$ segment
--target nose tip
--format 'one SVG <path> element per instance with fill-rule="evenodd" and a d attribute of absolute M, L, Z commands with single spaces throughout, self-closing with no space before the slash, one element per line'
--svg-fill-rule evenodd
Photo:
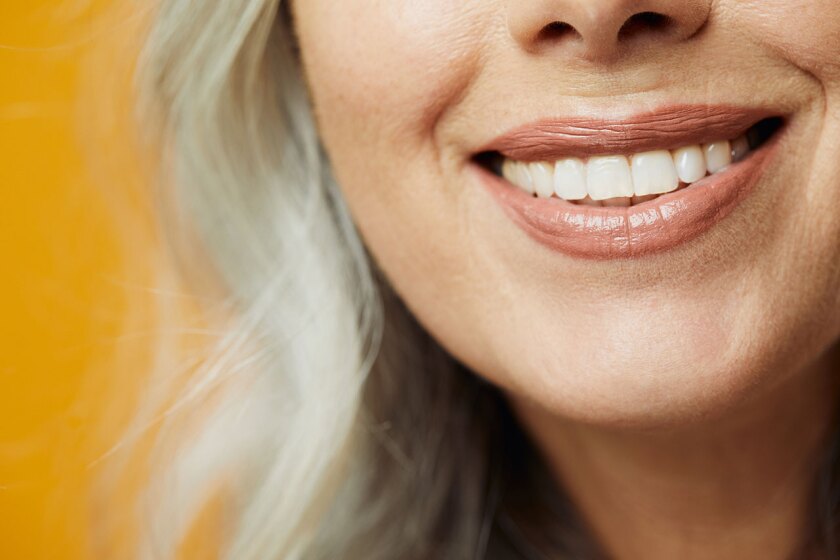
<path fill-rule="evenodd" d="M 617 58 L 643 43 L 667 45 L 686 40 L 696 34 L 707 21 L 711 7 L 711 0 L 538 0 L 534 1 L 508 0 L 508 24 L 511 35 L 526 51 L 533 53 L 553 52 L 590 61 L 609 61 Z"/>

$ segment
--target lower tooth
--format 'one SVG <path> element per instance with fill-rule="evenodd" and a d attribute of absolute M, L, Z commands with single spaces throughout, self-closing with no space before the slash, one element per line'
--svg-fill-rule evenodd
<path fill-rule="evenodd" d="M 615 198 L 606 199 L 601 201 L 603 206 L 608 207 L 626 207 L 631 205 L 631 198 L 625 197 L 617 197 Z"/>
<path fill-rule="evenodd" d="M 590 196 L 586 196 L 586 197 L 577 201 L 576 202 L 583 205 L 599 207 L 603 206 L 603 204 L 599 201 L 593 200 Z"/>

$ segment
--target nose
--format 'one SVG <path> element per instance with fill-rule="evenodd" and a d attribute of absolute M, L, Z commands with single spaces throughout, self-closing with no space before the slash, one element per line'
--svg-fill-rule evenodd
<path fill-rule="evenodd" d="M 526 51 L 533 53 L 553 52 L 568 57 L 605 62 L 612 61 L 645 44 L 671 45 L 694 36 L 706 23 L 711 9 L 711 0 L 507 0 L 508 24 L 511 35 Z"/>

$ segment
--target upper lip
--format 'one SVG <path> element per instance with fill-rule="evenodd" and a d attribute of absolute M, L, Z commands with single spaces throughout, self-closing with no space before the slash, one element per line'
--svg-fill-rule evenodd
<path fill-rule="evenodd" d="M 479 152 L 497 152 L 505 157 L 519 161 L 551 161 L 568 157 L 587 157 L 599 155 L 629 154 L 655 150 L 675 149 L 685 146 L 735 138 L 763 119 L 778 115 L 769 109 L 728 105 L 670 105 L 656 110 L 618 119 L 591 118 L 578 116 L 566 118 L 548 118 L 513 128 L 485 145 Z"/>

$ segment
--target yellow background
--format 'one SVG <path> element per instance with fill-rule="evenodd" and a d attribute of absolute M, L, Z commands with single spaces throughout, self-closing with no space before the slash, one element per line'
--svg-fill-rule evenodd
<path fill-rule="evenodd" d="M 0 328 L 0 559 L 90 559 L 97 515 L 120 516 L 113 508 L 106 514 L 94 497 L 104 458 L 123 428 L 144 361 L 139 349 L 146 335 L 142 321 L 127 326 L 128 304 L 138 305 L 151 284 L 144 263 L 151 250 L 151 234 L 140 215 L 142 191 L 131 193 L 138 180 L 130 161 L 129 143 L 117 140 L 132 133 L 115 118 L 124 109 L 114 94 L 124 76 L 107 67 L 122 53 L 132 51 L 139 17 L 110 14 L 103 20 L 109 1 L 3 0 L 0 4 L 0 102 Z M 132 512 L 127 495 L 109 498 L 125 501 L 124 514 L 129 520 Z"/>

